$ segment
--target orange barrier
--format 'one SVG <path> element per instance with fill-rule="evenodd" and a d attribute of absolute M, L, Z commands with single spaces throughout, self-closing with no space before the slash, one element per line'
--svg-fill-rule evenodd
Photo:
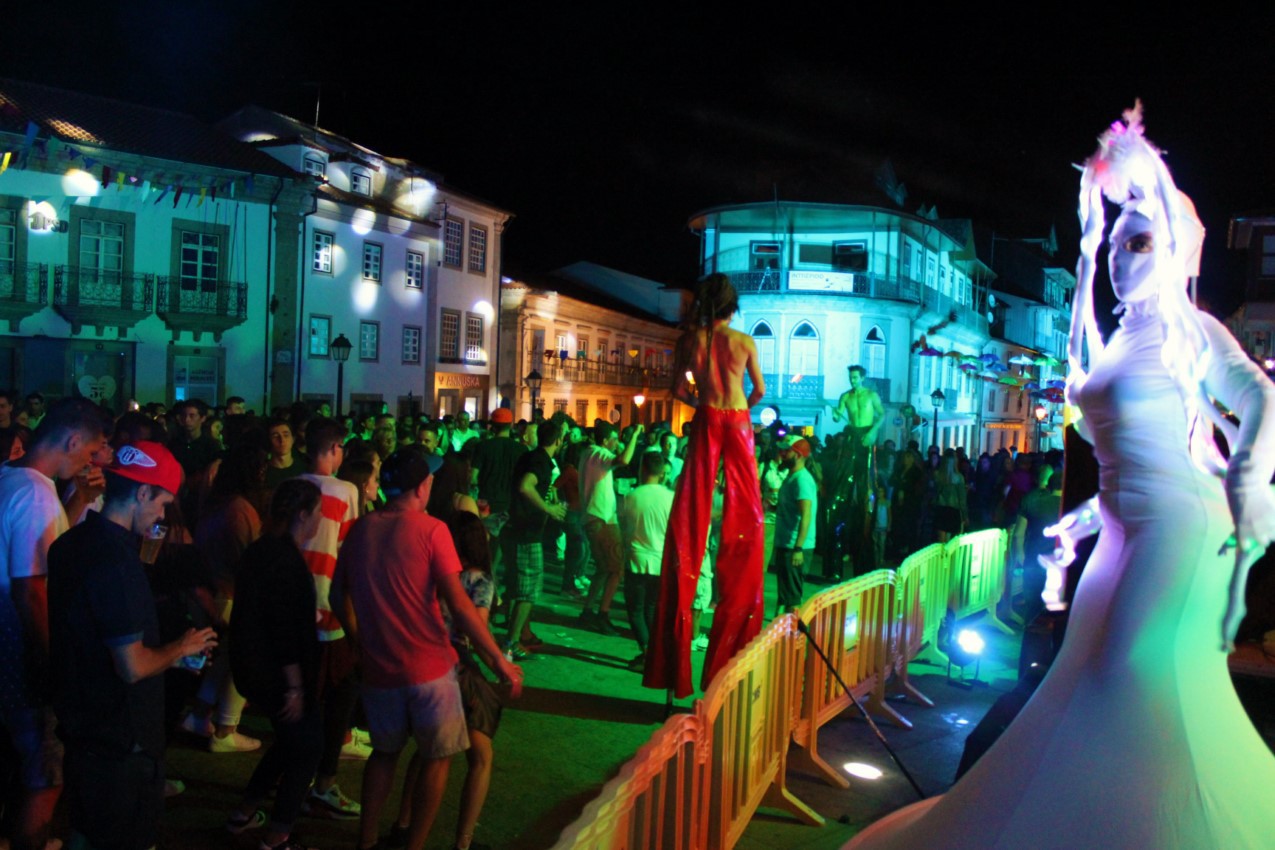
<path fill-rule="evenodd" d="M 1011 636 L 1015 632 L 999 619 L 995 610 L 1004 593 L 1008 535 L 1002 529 L 991 529 L 958 536 L 944 545 L 949 581 L 949 607 L 954 609 L 957 621 L 980 611 L 986 611 L 988 624 Z"/>
<path fill-rule="evenodd" d="M 930 708 L 935 704 L 909 681 L 909 662 L 918 656 L 924 644 L 927 615 L 924 593 L 929 585 L 926 580 L 928 575 L 942 572 L 943 551 L 941 546 L 933 545 L 905 559 L 896 572 L 896 602 L 893 613 L 890 641 L 890 656 L 895 685 L 909 698 Z"/>
<path fill-rule="evenodd" d="M 895 574 L 887 570 L 878 570 L 821 592 L 806 602 L 797 613 L 857 700 L 866 700 L 866 708 L 908 729 L 911 724 L 884 701 L 884 685 L 891 672 L 890 648 L 895 594 Z M 801 748 L 795 756 L 832 784 L 848 788 L 848 780 L 821 758 L 818 752 L 819 729 L 850 706 L 851 699 L 817 653 L 805 646 L 805 673 L 800 715 L 793 729 L 793 741 Z"/>
<path fill-rule="evenodd" d="M 697 714 L 672 716 L 585 808 L 580 817 L 563 832 L 553 850 L 627 850 L 631 848 L 658 848 L 670 850 L 698 850 L 709 846 L 706 841 L 708 823 L 702 814 L 710 767 L 708 738 L 703 719 Z"/>
<path fill-rule="evenodd" d="M 791 731 L 801 693 L 801 657 L 804 647 L 791 614 L 777 619 L 719 672 L 695 708 L 711 737 L 713 767 L 707 796 L 708 848 L 733 848 L 759 805 L 783 809 L 809 825 L 822 826 L 824 819 L 794 796 L 786 787 L 786 766 Z"/>

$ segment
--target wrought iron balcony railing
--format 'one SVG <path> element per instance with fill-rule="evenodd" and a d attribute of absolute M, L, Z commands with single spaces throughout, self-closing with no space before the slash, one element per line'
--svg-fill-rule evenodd
<path fill-rule="evenodd" d="M 157 307 L 156 312 L 173 332 L 190 331 L 197 339 L 204 333 L 212 333 L 215 341 L 219 341 L 225 331 L 246 321 L 247 311 L 248 285 L 242 282 L 219 281 L 194 288 L 184 286 L 181 277 L 161 275 L 158 279 Z"/>
<path fill-rule="evenodd" d="M 790 292 L 889 299 L 920 303 L 922 287 L 920 283 L 903 276 L 891 277 L 859 272 L 792 270 L 766 270 L 727 273 L 737 292 L 744 294 L 756 294 Z"/>
<path fill-rule="evenodd" d="M 47 282 L 47 264 L 19 264 L 7 261 L 0 261 L 0 319 L 8 322 L 10 332 L 18 332 L 21 319 L 34 314 L 48 304 Z"/>
<path fill-rule="evenodd" d="M 57 265 L 54 270 L 54 308 L 72 324 L 72 333 L 78 333 L 83 326 L 92 325 L 100 332 L 110 325 L 123 331 L 151 313 L 154 300 L 154 275 L 114 272 L 91 268 L 66 265 Z"/>
<path fill-rule="evenodd" d="M 527 352 L 525 375 L 534 370 L 539 372 L 544 381 L 576 383 L 592 383 L 634 387 L 667 386 L 671 379 L 671 370 L 666 367 L 644 367 L 637 364 L 613 363 L 602 360 L 580 358 L 563 360 L 558 356 L 548 357 L 539 352 Z"/>

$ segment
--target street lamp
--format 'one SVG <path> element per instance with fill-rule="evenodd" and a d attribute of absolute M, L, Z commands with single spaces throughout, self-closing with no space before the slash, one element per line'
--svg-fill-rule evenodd
<path fill-rule="evenodd" d="M 639 393 L 634 396 L 633 400 L 635 406 L 634 423 L 637 424 L 641 419 L 641 409 L 646 399 L 645 394 Z"/>
<path fill-rule="evenodd" d="M 941 389 L 937 389 L 932 392 L 930 396 L 934 410 L 932 446 L 938 447 L 938 417 L 940 408 L 944 405 L 945 400 L 945 396 Z"/>
<path fill-rule="evenodd" d="M 335 407 L 337 417 L 341 416 L 343 405 L 343 388 L 344 366 L 350 355 L 353 345 L 342 333 L 330 342 L 329 350 L 332 358 L 337 364 L 338 369 L 336 402 Z"/>
<path fill-rule="evenodd" d="M 1039 403 L 1034 407 L 1033 414 L 1037 423 L 1036 435 L 1037 437 L 1037 452 L 1043 451 L 1042 438 L 1042 431 L 1043 423 L 1049 413 L 1043 403 Z"/>
<path fill-rule="evenodd" d="M 535 421 L 535 415 L 538 405 L 538 401 L 543 378 L 537 370 L 532 370 L 524 379 L 525 384 L 529 388 L 531 395 L 531 420 Z"/>

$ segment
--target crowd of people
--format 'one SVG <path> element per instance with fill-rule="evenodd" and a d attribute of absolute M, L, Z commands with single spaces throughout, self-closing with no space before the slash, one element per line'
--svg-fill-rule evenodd
<path fill-rule="evenodd" d="M 4 557 L 2 712 L 15 780 L 6 817 L 13 848 L 57 847 L 48 830 L 59 797 L 65 797 L 72 830 L 93 848 L 153 846 L 164 795 L 182 793 L 183 783 L 162 768 L 166 741 L 177 729 L 206 739 L 212 753 L 252 752 L 263 745 L 239 727 L 246 705 L 267 716 L 273 735 L 225 828 L 235 834 L 258 830 L 263 848 L 300 848 L 292 828 L 302 813 L 361 820 L 361 847 L 422 847 L 432 828 L 454 754 L 468 753 L 455 847 L 470 848 L 489 784 L 502 705 L 521 687 L 520 668 L 544 644 L 533 628 L 548 564 L 561 568 L 562 584 L 549 590 L 580 604 L 579 626 L 606 636 L 630 632 L 638 650 L 628 667 L 643 672 L 656 624 L 666 533 L 688 445 L 665 424 L 585 427 L 563 414 L 526 423 L 500 407 L 481 428 L 468 416 L 398 418 L 386 412 L 334 419 L 301 403 L 258 417 L 237 397 L 214 410 L 194 399 L 112 415 L 84 399 L 62 400 L 0 430 L 9 462 L 0 468 L 0 557 Z M 754 433 L 760 494 L 774 522 L 772 569 L 778 573 L 779 613 L 801 604 L 807 573 L 833 577 L 883 566 L 929 541 L 992 525 L 1017 529 L 1017 560 L 1033 565 L 1041 523 L 1057 515 L 1056 458 L 1001 453 L 971 462 L 962 451 L 881 445 L 865 466 L 871 477 L 863 516 L 849 517 L 843 437 L 784 436 L 779 425 Z M 708 548 L 691 595 L 692 649 L 707 648 L 698 620 L 721 595 L 713 576 L 726 491 L 721 475 L 712 493 Z M 410 739 L 416 742 L 390 835 L 378 836 L 379 815 L 392 795 L 396 764 Z M 358 800 L 335 784 L 341 758 L 367 759 Z M 627 623 L 612 617 L 621 588 Z"/>

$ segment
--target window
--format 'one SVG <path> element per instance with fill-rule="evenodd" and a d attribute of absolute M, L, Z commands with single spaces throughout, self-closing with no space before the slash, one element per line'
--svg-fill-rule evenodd
<path fill-rule="evenodd" d="M 868 332 L 863 342 L 862 349 L 862 364 L 867 371 L 867 378 L 886 378 L 886 344 L 884 336 L 879 326 L 874 325 Z"/>
<path fill-rule="evenodd" d="M 469 272 L 481 274 L 486 274 L 487 231 L 486 227 L 475 225 L 471 223 L 469 231 Z"/>
<path fill-rule="evenodd" d="M 1263 235 L 1262 240 L 1262 253 L 1260 269 L 1260 277 L 1275 277 L 1275 235 Z"/>
<path fill-rule="evenodd" d="M 180 231 L 180 288 L 186 291 L 216 292 L 219 275 L 220 240 L 218 235 L 187 231 Z"/>
<path fill-rule="evenodd" d="M 424 269 L 424 255 L 418 252 L 408 251 L 406 255 L 406 285 L 408 288 L 419 289 L 423 289 Z"/>
<path fill-rule="evenodd" d="M 996 391 L 993 389 L 989 389 L 987 395 L 988 403 L 987 408 L 988 412 L 995 412 L 995 405 Z"/>
<path fill-rule="evenodd" d="M 605 421 L 609 421 L 608 414 L 609 401 L 606 399 L 598 399 L 596 403 L 597 414 L 597 418 Z"/>
<path fill-rule="evenodd" d="M 16 210 L 9 208 L 0 208 L 0 264 L 9 264 L 14 262 L 16 257 L 17 230 L 16 225 Z"/>
<path fill-rule="evenodd" d="M 380 323 L 375 321 L 360 321 L 359 330 L 359 360 L 364 361 L 377 361 L 379 357 L 379 335 Z"/>
<path fill-rule="evenodd" d="M 466 316 L 465 347 L 465 361 L 471 363 L 485 363 L 483 317 L 469 312 Z"/>
<path fill-rule="evenodd" d="M 866 272 L 868 268 L 868 256 L 867 243 L 863 241 L 856 241 L 852 242 L 833 242 L 832 263 L 833 268 L 841 271 Z"/>
<path fill-rule="evenodd" d="M 568 403 L 568 399 L 555 399 L 553 403 L 553 409 L 555 414 L 560 412 L 566 414 Z"/>
<path fill-rule="evenodd" d="M 808 322 L 801 322 L 794 330 L 791 336 L 787 372 L 794 376 L 807 376 L 819 374 L 818 366 L 819 341 L 813 326 Z"/>
<path fill-rule="evenodd" d="M 310 358 L 328 359 L 329 355 L 329 344 L 331 337 L 331 317 L 320 315 L 311 315 L 309 321 L 309 339 L 308 354 Z"/>
<path fill-rule="evenodd" d="M 457 311 L 443 309 L 441 316 L 439 342 L 439 357 L 440 361 L 455 362 L 459 361 L 459 339 L 461 314 Z"/>
<path fill-rule="evenodd" d="M 414 326 L 404 326 L 402 341 L 402 363 L 407 364 L 419 364 L 420 358 L 421 328 Z"/>
<path fill-rule="evenodd" d="M 444 220 L 444 240 L 443 265 L 460 269 L 463 264 L 463 239 L 464 223 L 459 219 L 449 217 Z"/>
<path fill-rule="evenodd" d="M 362 276 L 364 280 L 380 282 L 381 278 L 382 256 L 382 246 L 376 243 L 364 242 L 362 266 Z"/>
<path fill-rule="evenodd" d="M 303 173 L 322 180 L 326 177 L 326 163 L 323 157 L 316 153 L 306 153 L 303 158 Z"/>
<path fill-rule="evenodd" d="M 315 231 L 313 240 L 312 261 L 313 271 L 328 274 L 333 274 L 333 257 L 334 235 L 330 233 L 321 231 Z"/>
<path fill-rule="evenodd" d="M 81 221 L 79 263 L 81 269 L 91 273 L 95 272 L 103 277 L 122 273 L 124 269 L 124 224 L 117 222 L 87 219 Z"/>
<path fill-rule="evenodd" d="M 756 324 L 752 331 L 759 357 L 759 364 L 763 374 L 775 374 L 775 341 L 772 329 L 766 322 L 762 321 Z"/>
<path fill-rule="evenodd" d="M 750 247 L 750 270 L 756 271 L 773 270 L 779 270 L 781 251 L 781 246 L 779 242 L 751 242 Z"/>
<path fill-rule="evenodd" d="M 925 284 L 933 289 L 936 285 L 937 279 L 937 264 L 936 259 L 932 256 L 927 256 L 926 261 L 926 275 Z"/>
<path fill-rule="evenodd" d="M 577 359 L 586 360 L 589 354 L 589 338 L 582 336 L 577 336 Z"/>
<path fill-rule="evenodd" d="M 370 172 L 363 168 L 355 167 L 351 172 L 351 191 L 356 194 L 367 196 L 372 195 L 372 181 Z"/>
<path fill-rule="evenodd" d="M 575 419 L 577 424 L 581 427 L 589 427 L 588 418 L 588 409 L 589 403 L 587 399 L 581 399 L 576 401 L 576 414 Z"/>

